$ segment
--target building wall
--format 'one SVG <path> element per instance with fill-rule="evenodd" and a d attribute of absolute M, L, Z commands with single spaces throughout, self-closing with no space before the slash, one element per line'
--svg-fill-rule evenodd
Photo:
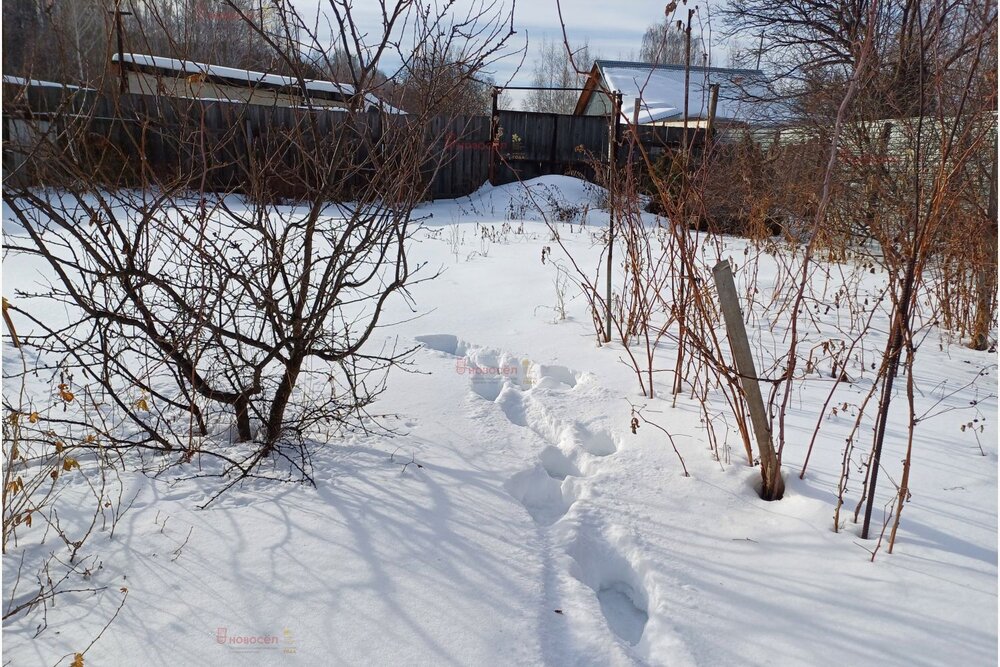
<path fill-rule="evenodd" d="M 612 107 L 610 99 L 608 95 L 596 89 L 590 96 L 584 111 L 584 115 L 597 115 L 606 116 L 611 113 Z"/>
<path fill-rule="evenodd" d="M 715 125 L 715 130 L 719 131 L 736 132 L 741 132 L 746 130 L 750 125 L 746 122 L 729 119 L 720 118 L 716 118 Z M 708 125 L 708 118 L 692 117 L 688 119 L 687 127 L 692 128 L 707 129 Z M 685 127 L 683 118 L 649 123 L 651 125 L 669 127 Z M 772 135 L 774 130 L 768 129 L 764 131 L 767 136 Z"/>
<path fill-rule="evenodd" d="M 273 90 L 221 84 L 202 80 L 198 75 L 178 76 L 155 75 L 144 72 L 128 71 L 127 75 L 129 92 L 138 94 L 171 96 L 204 99 L 216 99 L 278 107 L 300 106 L 305 103 L 300 95 L 289 95 Z M 343 108 L 344 104 L 330 100 L 312 99 L 313 106 Z"/>

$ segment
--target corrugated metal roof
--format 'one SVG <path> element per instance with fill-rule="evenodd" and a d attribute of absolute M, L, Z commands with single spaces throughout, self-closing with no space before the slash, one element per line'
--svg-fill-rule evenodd
<path fill-rule="evenodd" d="M 648 63 L 612 60 L 597 60 L 595 66 L 607 91 L 621 91 L 623 112 L 631 119 L 636 99 L 640 100 L 639 123 L 647 123 L 678 120 L 684 118 L 684 97 L 685 65 L 655 65 Z M 690 119 L 702 119 L 708 116 L 710 84 L 720 84 L 720 90 L 716 118 L 721 122 L 749 122 L 757 120 L 768 114 L 770 105 L 759 101 L 767 97 L 770 91 L 765 75 L 760 70 L 713 67 L 691 66 L 688 108 Z"/>
<path fill-rule="evenodd" d="M 685 64 L 654 64 L 642 62 L 599 59 L 594 62 L 602 67 L 624 67 L 667 70 L 678 70 L 683 72 L 685 68 Z M 706 72 L 737 75 L 754 76 L 763 78 L 764 74 L 761 70 L 736 68 L 708 67 L 693 65 L 691 67 L 692 72 L 696 70 Z"/>

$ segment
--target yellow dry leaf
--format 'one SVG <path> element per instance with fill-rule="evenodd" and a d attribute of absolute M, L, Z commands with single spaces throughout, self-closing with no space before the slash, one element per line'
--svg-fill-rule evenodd
<path fill-rule="evenodd" d="M 35 423 L 39 420 L 39 416 L 37 412 L 32 412 L 29 416 L 29 422 L 31 423 Z"/>
<path fill-rule="evenodd" d="M 28 512 L 25 518 L 25 523 L 27 527 L 30 527 L 32 522 L 32 516 L 31 512 Z"/>
<path fill-rule="evenodd" d="M 83 654 L 77 653 L 74 658 L 73 662 L 71 663 L 70 667 L 84 667 L 84 661 Z"/>
<path fill-rule="evenodd" d="M 13 412 L 8 418 L 8 422 L 13 426 L 17 426 L 19 419 L 19 413 Z"/>
<path fill-rule="evenodd" d="M 59 390 L 60 396 L 64 401 L 69 402 L 74 401 L 74 394 L 68 390 L 68 385 L 64 384 L 59 384 Z"/>
<path fill-rule="evenodd" d="M 75 468 L 79 469 L 79 464 L 77 460 L 67 457 L 63 462 L 62 466 L 64 471 L 69 471 Z"/>
<path fill-rule="evenodd" d="M 142 398 L 135 402 L 135 407 L 139 410 L 148 412 L 149 408 L 148 404 L 145 398 Z"/>
<path fill-rule="evenodd" d="M 64 449 L 64 445 L 61 441 L 57 441 L 53 444 L 55 444 L 55 449 L 57 453 L 61 453 Z"/>
<path fill-rule="evenodd" d="M 92 444 L 96 442 L 96 438 L 93 434 L 89 434 L 91 435 L 87 435 L 84 439 L 84 442 L 88 444 Z"/>

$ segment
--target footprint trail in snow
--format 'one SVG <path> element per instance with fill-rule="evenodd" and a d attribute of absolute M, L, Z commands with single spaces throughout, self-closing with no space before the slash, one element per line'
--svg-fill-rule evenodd
<path fill-rule="evenodd" d="M 607 534 L 623 532 L 616 527 L 593 526 L 590 520 L 568 521 L 567 514 L 582 505 L 584 515 L 594 476 L 607 464 L 606 458 L 616 453 L 618 446 L 612 433 L 577 420 L 558 417 L 546 404 L 546 398 L 578 391 L 581 385 L 593 381 L 593 376 L 577 373 L 562 366 L 537 364 L 510 354 L 476 346 L 448 333 L 416 337 L 425 347 L 455 358 L 457 372 L 468 376 L 471 390 L 481 399 L 495 404 L 511 424 L 534 433 L 542 443 L 531 466 L 512 476 L 504 485 L 509 494 L 520 502 L 541 530 L 560 530 L 559 560 L 568 563 L 569 574 L 592 591 L 608 628 L 624 643 L 633 646 L 640 642 L 648 621 L 649 595 L 632 561 L 607 538 Z"/>

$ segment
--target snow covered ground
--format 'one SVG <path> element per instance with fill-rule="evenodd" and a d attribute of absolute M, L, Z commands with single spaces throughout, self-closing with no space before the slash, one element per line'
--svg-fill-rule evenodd
<path fill-rule="evenodd" d="M 835 534 L 832 520 L 849 413 L 828 414 L 804 480 L 797 478 L 830 381 L 806 382 L 789 415 L 791 439 L 784 452 L 785 499 L 764 503 L 752 488 L 760 473 L 740 460 L 738 437 L 729 435 L 730 461 L 712 459 L 697 404 L 644 399 L 619 345 L 597 346 L 585 301 L 569 287 L 566 319 L 556 316 L 558 247 L 516 185 L 422 208 L 434 216 L 412 252 L 445 271 L 413 290 L 419 318 L 399 302 L 383 334 L 423 344 L 414 357 L 416 373 L 395 372 L 378 406 L 399 436 L 356 436 L 332 442 L 315 453 L 316 487 L 253 480 L 203 510 L 194 509 L 217 489 L 218 480 L 128 475 L 126 497 L 136 499 L 111 536 L 98 530 L 87 546 L 101 560 L 86 582 L 104 591 L 61 599 L 47 611 L 48 627 L 36 637 L 37 612 L 3 624 L 3 662 L 16 665 L 66 664 L 98 634 L 129 592 L 119 615 L 85 656 L 88 665 L 823 665 L 989 665 L 997 663 L 997 356 L 950 344 L 943 333 L 921 348 L 917 363 L 918 411 L 928 415 L 917 428 L 911 489 L 894 554 L 881 551 L 873 562 L 853 522 Z M 549 199 L 579 210 L 559 230 L 564 243 L 593 267 L 600 252 L 594 240 L 605 220 L 595 191 L 571 179 L 548 178 Z M 905 405 L 897 401 L 882 463 L 897 480 L 905 444 Z M 686 478 L 668 441 L 651 427 L 630 430 L 630 400 L 672 434 L 691 474 Z M 4 296 L 37 280 L 31 267 L 10 256 L 4 258 Z M 863 375 L 841 389 L 836 404 L 851 403 L 871 385 Z M 5 611 L 19 564 L 7 554 L 3 563 Z M 887 325 L 884 320 L 866 342 L 868 356 L 880 351 Z M 725 239 L 726 255 L 745 261 L 746 241 Z M 761 254 L 758 287 L 772 288 L 774 271 Z M 878 508 L 895 493 L 883 477 Z M 19 361 L 4 341 L 4 370 Z M 669 344 L 659 365 L 671 369 Z M 983 432 L 960 428 L 975 419 Z"/>

